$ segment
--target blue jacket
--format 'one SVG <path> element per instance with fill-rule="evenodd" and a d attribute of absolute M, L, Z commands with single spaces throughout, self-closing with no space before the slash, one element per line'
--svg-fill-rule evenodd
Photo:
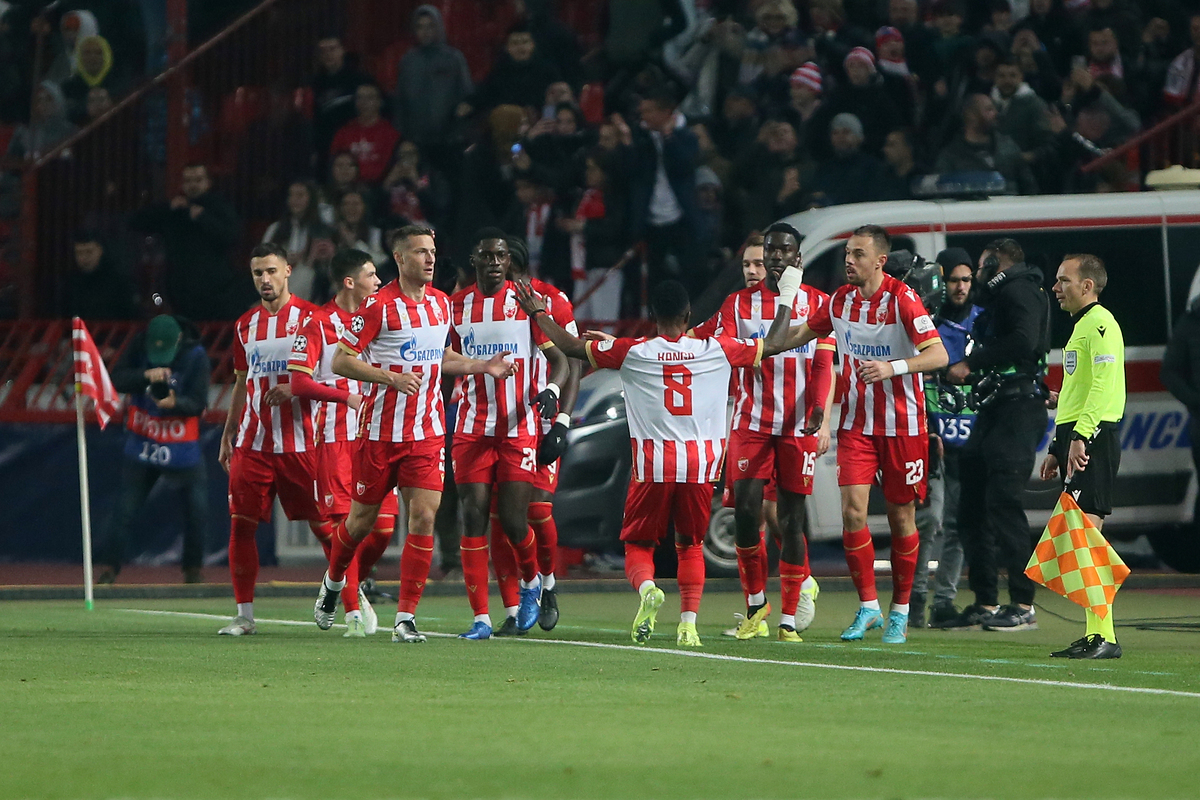
<path fill-rule="evenodd" d="M 926 384 L 926 399 L 931 431 L 939 435 L 946 447 L 962 447 L 969 437 L 975 414 L 966 408 L 956 415 L 942 410 L 938 401 L 936 381 L 927 379 Z M 972 305 L 966 316 L 959 323 L 939 317 L 937 327 L 940 336 L 949 356 L 949 363 L 953 364 L 965 359 L 965 351 L 968 337 L 976 318 L 982 310 L 979 306 Z"/>
<path fill-rule="evenodd" d="M 683 212 L 683 220 L 694 235 L 699 229 L 699 207 L 694 175 L 698 166 L 699 146 L 695 134 L 686 127 L 680 127 L 662 139 L 662 159 L 668 182 Z M 635 240 L 643 235 L 648 225 L 650 204 L 657 176 L 659 155 L 652 136 L 648 131 L 639 127 L 633 129 L 633 145 L 629 152 L 626 174 L 629 180 L 631 229 Z"/>

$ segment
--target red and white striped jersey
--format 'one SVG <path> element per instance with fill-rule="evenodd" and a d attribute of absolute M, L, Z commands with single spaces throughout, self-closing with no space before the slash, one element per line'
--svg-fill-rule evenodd
<path fill-rule="evenodd" d="M 917 295 L 903 282 L 885 274 L 881 288 L 870 298 L 863 297 L 855 286 L 845 284 L 835 292 L 828 305 L 808 319 L 810 330 L 822 337 L 834 331 L 841 354 L 843 402 L 840 428 L 868 435 L 899 436 L 925 436 L 927 431 L 922 374 L 906 374 L 868 385 L 857 375 L 858 366 L 865 361 L 887 361 L 910 358 L 940 339 L 935 325 Z"/>
<path fill-rule="evenodd" d="M 353 314 L 344 310 L 333 299 L 307 317 L 296 337 L 289 363 L 289 369 L 306 371 L 319 383 L 355 394 L 362 394 L 358 382 L 338 375 L 332 371 L 332 361 L 343 331 L 350 322 Z M 358 431 L 358 412 L 346 404 L 330 401 L 318 403 L 317 429 L 320 443 L 354 441 Z"/>
<path fill-rule="evenodd" d="M 315 423 L 318 404 L 295 397 L 287 404 L 271 407 L 264 404 L 263 397 L 273 386 L 291 383 L 287 366 L 297 334 L 305 318 L 318 308 L 311 303 L 293 295 L 274 315 L 259 303 L 235 322 L 236 344 L 233 349 L 234 367 L 236 372 L 245 376 L 247 396 L 234 445 L 261 452 L 288 453 L 310 451 L 315 445 Z"/>
<path fill-rule="evenodd" d="M 833 351 L 835 347 L 833 337 L 826 337 L 792 350 L 763 359 L 760 369 L 742 369 L 735 372 L 733 378 L 735 405 L 733 428 L 776 435 L 802 436 L 808 412 L 817 400 L 824 402 L 825 398 L 807 397 L 814 375 L 815 356 L 819 349 Z M 694 329 L 696 337 L 724 335 L 745 339 L 764 339 L 775 317 L 778 294 L 767 287 L 764 280 L 755 286 L 743 289 L 729 296 L 717 315 Z M 801 286 L 793 305 L 793 324 L 802 323 L 829 302 L 828 295 L 810 286 Z M 826 393 L 830 383 L 820 380 Z M 822 369 L 829 369 L 829 364 L 822 364 Z"/>
<path fill-rule="evenodd" d="M 465 375 L 462 380 L 462 400 L 457 410 L 456 433 L 501 437 L 536 436 L 541 430 L 532 401 L 537 392 L 533 380 L 538 351 L 552 346 L 542 330 L 518 305 L 513 282 L 507 280 L 495 295 L 484 295 L 476 284 L 465 288 L 451 297 L 453 319 L 451 331 L 451 342 L 465 357 L 486 360 L 501 352 L 511 353 L 507 360 L 517 366 L 515 375 L 500 381 L 487 374 Z"/>
<path fill-rule="evenodd" d="M 362 355 L 369 364 L 387 371 L 422 375 L 420 391 L 410 397 L 389 386 L 367 383 L 361 413 L 363 437 L 375 441 L 408 442 L 445 436 L 445 417 L 441 388 L 442 364 L 451 318 L 449 298 L 441 291 L 426 286 L 423 301 L 415 301 L 401 292 L 398 278 L 367 298 L 343 331 L 339 345 L 353 355 Z"/>
<path fill-rule="evenodd" d="M 584 344 L 588 358 L 594 367 L 620 370 L 633 451 L 632 470 L 634 480 L 659 483 L 705 483 L 719 479 L 725 446 L 728 389 L 733 367 L 757 368 L 761 360 L 763 341 L 719 336 L 700 339 L 685 337 L 674 340 L 659 336 L 654 338 L 625 338 Z"/>
<path fill-rule="evenodd" d="M 558 325 L 574 336 L 578 336 L 578 327 L 575 320 L 572 305 L 564 293 L 553 285 L 532 277 L 529 285 L 542 297 L 549 315 Z M 534 395 L 544 390 L 550 381 L 550 362 L 539 349 L 534 362 L 533 389 Z M 541 423 L 543 432 L 548 432 L 554 421 L 542 419 Z"/>

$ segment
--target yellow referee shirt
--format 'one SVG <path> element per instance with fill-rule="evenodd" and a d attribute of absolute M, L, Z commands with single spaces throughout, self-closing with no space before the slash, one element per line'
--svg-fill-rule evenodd
<path fill-rule="evenodd" d="M 1063 351 L 1063 383 L 1058 402 L 1056 426 L 1074 422 L 1073 431 L 1086 439 L 1091 438 L 1100 422 L 1118 422 L 1123 416 L 1126 396 L 1123 335 L 1112 313 L 1097 303 L 1083 309 L 1075 319 L 1073 332 Z"/>

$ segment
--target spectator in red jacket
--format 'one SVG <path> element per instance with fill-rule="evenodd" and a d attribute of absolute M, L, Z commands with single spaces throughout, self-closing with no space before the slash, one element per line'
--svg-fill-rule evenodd
<path fill-rule="evenodd" d="M 344 150 L 353 154 L 357 162 L 361 180 L 374 186 L 379 184 L 386 174 L 393 153 L 400 137 L 391 123 L 381 117 L 382 95 L 378 86 L 369 83 L 358 86 L 355 95 L 356 118 L 345 124 L 335 135 L 330 148 L 331 155 Z"/>

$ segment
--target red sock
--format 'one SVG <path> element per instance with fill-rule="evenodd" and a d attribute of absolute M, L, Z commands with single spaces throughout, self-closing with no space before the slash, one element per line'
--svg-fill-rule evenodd
<path fill-rule="evenodd" d="M 434 539 L 433 535 L 420 535 L 409 533 L 402 552 L 400 566 L 400 584 L 397 611 L 415 614 L 426 583 L 433 557 Z"/>
<path fill-rule="evenodd" d="M 760 530 L 760 548 L 758 556 L 759 568 L 763 577 L 764 585 L 766 580 L 769 576 L 769 568 L 768 551 L 766 539 L 766 527 L 764 523 Z"/>
<path fill-rule="evenodd" d="M 356 549 L 345 571 L 345 585 L 341 592 L 343 607 L 345 612 L 360 611 L 359 594 L 359 559 Z"/>
<path fill-rule="evenodd" d="M 329 581 L 336 582 L 345 579 L 348 570 L 358 546 L 358 542 L 354 541 L 348 534 L 344 521 L 338 523 L 334 529 L 333 539 L 329 567 Z M 354 579 L 357 583 L 357 575 Z"/>
<path fill-rule="evenodd" d="M 327 561 L 329 560 L 331 552 L 332 540 L 333 522 L 328 519 L 309 523 L 310 529 L 318 540 L 322 547 Z"/>
<path fill-rule="evenodd" d="M 372 571 L 389 546 L 394 532 L 394 517 L 388 515 L 377 520 L 376 524 L 366 538 L 360 543 L 356 552 L 356 559 L 359 563 L 359 571 L 360 581 L 370 577 Z"/>
<path fill-rule="evenodd" d="M 761 557 L 765 548 L 761 541 L 750 547 L 736 547 L 736 554 L 741 585 L 747 597 L 764 591 L 766 576 Z"/>
<path fill-rule="evenodd" d="M 469 600 L 474 615 L 489 614 L 488 599 L 488 551 L 487 536 L 463 536 L 460 542 L 460 550 L 463 573 Z"/>
<path fill-rule="evenodd" d="M 544 575 L 549 575 L 555 572 L 558 541 L 558 533 L 555 521 L 552 517 L 552 502 L 532 502 L 529 507 L 528 519 L 536 537 L 538 571 Z"/>
<path fill-rule="evenodd" d="M 492 564 L 503 606 L 507 608 L 518 606 L 519 600 L 518 566 L 515 553 L 496 516 L 491 516 L 491 554 Z"/>
<path fill-rule="evenodd" d="M 915 574 L 918 564 L 919 535 L 914 533 L 904 537 L 893 537 L 891 552 L 891 563 L 893 578 L 893 594 L 892 603 L 901 605 L 909 603 Z"/>
<path fill-rule="evenodd" d="M 781 613 L 787 615 L 795 615 L 803 582 L 810 576 L 811 572 L 807 564 L 797 565 L 786 562 L 781 559 L 779 563 L 779 567 L 781 582 Z"/>
<path fill-rule="evenodd" d="M 625 554 L 625 572 L 634 590 L 638 591 L 640 587 L 645 581 L 654 580 L 655 571 L 654 564 L 654 548 L 642 545 L 626 542 L 624 546 Z"/>
<path fill-rule="evenodd" d="M 847 563 L 849 567 L 852 580 L 858 592 L 860 601 L 877 600 L 874 569 L 875 552 L 868 528 L 865 527 L 855 532 L 843 531 L 843 541 Z"/>
<path fill-rule="evenodd" d="M 702 548 L 696 544 L 684 548 L 676 544 L 678 563 L 678 585 L 680 594 L 681 612 L 698 612 L 705 580 L 705 566 Z"/>
<path fill-rule="evenodd" d="M 527 583 L 534 581 L 537 577 L 538 572 L 537 549 L 536 538 L 532 529 L 527 527 L 525 540 L 513 546 L 521 580 Z"/>
<path fill-rule="evenodd" d="M 231 532 L 228 555 L 231 577 L 235 595 L 235 603 L 252 603 L 254 598 L 255 585 L 259 567 L 259 562 L 255 536 L 258 525 L 257 521 L 234 515 L 231 521 Z"/>

